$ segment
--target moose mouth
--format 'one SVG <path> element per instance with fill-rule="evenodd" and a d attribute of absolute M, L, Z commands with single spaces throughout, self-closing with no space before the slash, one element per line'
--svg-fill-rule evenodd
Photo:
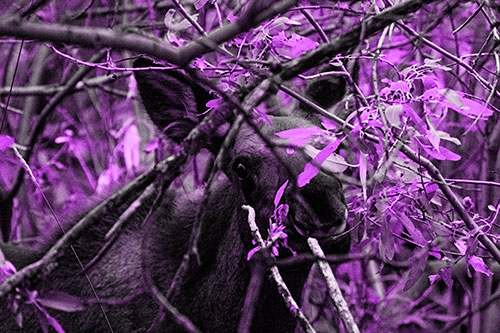
<path fill-rule="evenodd" d="M 310 216 L 310 214 L 304 213 L 300 210 L 297 212 L 290 211 L 287 217 L 289 227 L 291 225 L 296 232 L 303 237 L 312 237 L 321 240 L 329 239 L 333 237 L 335 238 L 344 232 L 347 227 L 346 216 L 347 218 L 347 209 L 345 212 L 345 217 L 340 218 L 334 214 L 331 219 L 323 219 L 319 220 L 319 218 Z M 316 220 L 316 223 L 313 221 Z"/>

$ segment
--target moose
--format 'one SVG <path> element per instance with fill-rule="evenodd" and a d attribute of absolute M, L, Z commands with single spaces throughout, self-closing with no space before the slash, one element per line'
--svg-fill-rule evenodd
<path fill-rule="evenodd" d="M 248 214 L 241 205 L 251 205 L 256 211 L 255 221 L 264 237 L 268 237 L 269 219 L 273 214 L 275 193 L 289 177 L 290 171 L 297 176 L 309 160 L 299 150 L 292 154 L 283 147 L 272 150 L 248 124 L 244 123 L 221 159 L 221 168 L 211 187 L 207 203 L 201 213 L 201 230 L 198 245 L 199 261 L 169 301 L 203 332 L 232 332 L 237 331 L 252 270 L 252 261 L 247 258 L 249 251 L 256 248 L 248 224 Z M 136 332 L 149 330 L 155 321 L 154 329 L 163 332 L 183 331 L 178 325 L 167 317 L 157 323 L 158 306 L 147 288 L 143 271 L 147 269 L 153 284 L 165 295 L 188 248 L 191 231 L 201 207 L 205 189 L 198 189 L 187 193 L 179 188 L 170 188 L 164 194 L 153 213 L 144 225 L 143 221 L 149 210 L 147 205 L 133 213 L 125 228 L 107 252 L 86 271 L 101 302 L 92 302 L 94 293 L 70 250 L 58 260 L 58 266 L 50 274 L 33 279 L 29 288 L 37 291 L 39 296 L 62 295 L 66 298 L 85 300 L 86 308 L 70 311 L 46 309 L 66 331 L 73 332 L 110 332 L 109 324 L 115 332 Z M 346 252 L 349 248 L 348 236 L 334 237 L 346 229 L 346 208 L 341 183 L 334 175 L 321 172 L 306 185 L 298 189 L 293 179 L 286 188 L 281 200 L 290 206 L 284 222 L 289 248 L 299 253 L 308 251 L 307 237 L 316 237 L 327 252 Z M 138 89 L 145 108 L 155 125 L 172 140 L 179 142 L 199 123 L 207 101 L 213 98 L 206 89 L 180 70 L 149 70 L 134 71 Z M 297 325 L 278 292 L 275 283 L 268 278 L 264 278 L 251 325 L 251 332 L 293 332 Z M 117 218 L 111 216 L 92 226 L 72 244 L 84 266 L 93 259 L 105 243 L 104 236 Z M 41 330 L 38 316 L 33 305 L 22 303 L 19 310 L 24 317 L 22 329 L 16 324 L 14 314 L 6 308 L 6 298 L 0 301 L 0 331 L 5 332 L 25 331 L 30 332 Z M 313 116 L 303 111 L 291 116 L 269 116 L 270 123 L 263 124 L 259 130 L 266 138 L 276 139 L 275 133 L 289 129 L 310 127 L 320 123 Z M 295 299 L 299 300 L 312 263 L 302 263 L 280 269 L 283 278 Z M 18 269 L 40 257 L 55 242 L 48 239 L 37 253 L 8 244 L 1 244 L 3 253 Z M 220 133 L 208 146 L 214 153 L 218 148 L 216 142 L 223 141 L 225 133 Z M 134 67 L 149 67 L 154 64 L 148 59 L 137 59 Z M 293 255 L 289 249 L 281 248 L 280 257 Z M 280 160 L 286 161 L 286 167 Z"/>

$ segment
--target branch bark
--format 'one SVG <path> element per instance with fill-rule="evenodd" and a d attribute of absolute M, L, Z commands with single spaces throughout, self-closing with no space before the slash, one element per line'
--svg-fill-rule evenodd
<path fill-rule="evenodd" d="M 57 42 L 96 48 L 109 47 L 143 53 L 182 67 L 186 65 L 192 60 L 212 50 L 218 45 L 274 16 L 284 12 L 296 4 L 298 0 L 285 0 L 276 3 L 257 13 L 250 12 L 236 20 L 188 44 L 182 49 L 175 48 L 155 39 L 133 34 L 101 28 L 93 28 L 59 24 L 48 24 L 29 22 L 23 20 L 18 17 L 13 17 L 0 20 L 0 35 L 20 38 L 33 39 L 50 42 Z"/>
<path fill-rule="evenodd" d="M 216 30 L 189 43 L 180 49 L 165 44 L 158 40 L 138 35 L 101 28 L 91 28 L 60 24 L 48 24 L 27 22 L 17 17 L 6 18 L 0 21 L 0 35 L 53 42 L 57 42 L 96 48 L 97 47 L 110 47 L 118 49 L 123 49 L 146 54 L 182 67 L 186 65 L 193 59 L 213 50 L 215 46 L 220 44 L 274 16 L 284 12 L 296 4 L 297 0 L 284 0 L 273 4 L 256 14 L 252 11 Z M 371 17 L 357 25 L 354 29 L 328 43 L 323 44 L 316 49 L 288 62 L 284 67 L 279 79 L 288 80 L 338 54 L 344 54 L 359 43 L 362 29 L 365 38 L 374 34 L 393 22 L 421 9 L 424 4 L 431 3 L 436 0 L 409 0 L 391 7 L 379 14 Z"/>

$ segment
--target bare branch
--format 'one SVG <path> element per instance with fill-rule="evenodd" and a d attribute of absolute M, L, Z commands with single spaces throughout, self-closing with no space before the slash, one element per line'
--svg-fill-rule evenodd
<path fill-rule="evenodd" d="M 288 288 L 284 282 L 278 269 L 275 265 L 270 267 L 271 274 L 273 279 L 276 283 L 280 294 L 283 298 L 292 315 L 296 318 L 306 333 L 307 332 L 315 332 L 314 328 L 311 325 L 292 296 Z M 254 239 L 257 243 L 263 249 L 267 247 L 261 235 L 257 225 L 255 221 L 255 211 L 251 206 L 245 205 L 241 208 L 248 211 L 248 221 L 251 232 Z"/>
<path fill-rule="evenodd" d="M 283 66 L 283 71 L 279 74 L 279 79 L 285 81 L 290 79 L 300 74 L 325 62 L 338 54 L 345 54 L 349 53 L 351 48 L 358 45 L 363 25 L 364 29 L 364 39 L 380 31 L 390 24 L 422 8 L 424 4 L 432 3 L 436 0 L 409 0 L 391 7 L 377 15 L 369 17 L 364 21 L 359 24 L 352 30 L 336 38 L 328 43 L 324 43 L 314 50 L 292 60 Z"/>
<path fill-rule="evenodd" d="M 54 42 L 85 46 L 94 48 L 101 47 L 109 47 L 128 50 L 147 54 L 179 66 L 185 66 L 193 59 L 213 49 L 218 45 L 272 17 L 285 11 L 296 4 L 297 0 L 285 0 L 273 4 L 255 15 L 248 13 L 237 20 L 222 27 L 203 37 L 188 44 L 183 49 L 177 49 L 154 39 L 132 34 L 101 28 L 91 28 L 59 24 L 44 24 L 27 22 L 17 17 L 6 18 L 0 22 L 0 35 Z"/>
<path fill-rule="evenodd" d="M 334 304 L 337 309 L 347 331 L 351 333 L 360 333 L 359 329 L 356 324 L 347 304 L 341 292 L 340 288 L 332 271 L 328 263 L 321 259 L 318 263 L 321 271 L 326 281 L 329 294 Z M 319 244 L 317 240 L 313 238 L 308 238 L 308 243 L 314 255 L 324 259 L 325 255 Z"/>
<path fill-rule="evenodd" d="M 27 22 L 15 17 L 10 18 L 6 18 L 0 21 L 0 35 L 31 39 L 35 39 L 43 41 L 65 43 L 75 45 L 79 45 L 93 48 L 108 47 L 119 49 L 125 49 L 141 53 L 145 53 L 170 62 L 174 64 L 180 63 L 179 54 L 175 49 L 156 40 L 133 34 L 124 33 L 102 28 L 94 28 L 76 26 L 59 24 L 44 24 L 31 22 Z"/>

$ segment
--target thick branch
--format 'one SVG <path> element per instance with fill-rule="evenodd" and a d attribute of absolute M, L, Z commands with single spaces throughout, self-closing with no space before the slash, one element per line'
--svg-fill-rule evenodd
<path fill-rule="evenodd" d="M 179 63 L 179 53 L 174 48 L 155 40 L 138 35 L 124 33 L 102 28 L 95 28 L 58 24 L 46 24 L 27 22 L 15 17 L 0 20 L 0 35 L 20 38 L 33 39 L 44 41 L 64 43 L 68 44 L 85 46 L 93 48 L 110 47 L 118 49 L 125 49 L 141 53 L 145 53 L 170 62 L 174 64 Z"/>
<path fill-rule="evenodd" d="M 229 23 L 205 36 L 188 44 L 183 49 L 178 49 L 153 39 L 138 35 L 124 33 L 102 28 L 93 28 L 59 24 L 44 24 L 27 22 L 17 17 L 7 18 L 0 21 L 0 35 L 54 42 L 85 46 L 94 48 L 105 47 L 111 47 L 117 49 L 124 49 L 140 53 L 144 53 L 180 66 L 185 66 L 193 59 L 213 50 L 216 46 L 253 27 L 285 11 L 297 3 L 297 0 L 284 0 L 276 3 L 257 13 L 250 12 L 233 22 Z"/>
<path fill-rule="evenodd" d="M 330 42 L 322 44 L 315 49 L 283 65 L 283 70 L 279 78 L 285 81 L 291 79 L 300 74 L 323 63 L 327 60 L 339 54 L 345 54 L 360 43 L 361 32 L 363 29 L 363 37 L 366 38 L 380 31 L 390 24 L 407 16 L 411 13 L 415 12 L 423 7 L 423 5 L 434 2 L 436 0 L 409 0 L 391 7 L 377 15 L 369 17 L 350 31 L 336 38 Z"/>

